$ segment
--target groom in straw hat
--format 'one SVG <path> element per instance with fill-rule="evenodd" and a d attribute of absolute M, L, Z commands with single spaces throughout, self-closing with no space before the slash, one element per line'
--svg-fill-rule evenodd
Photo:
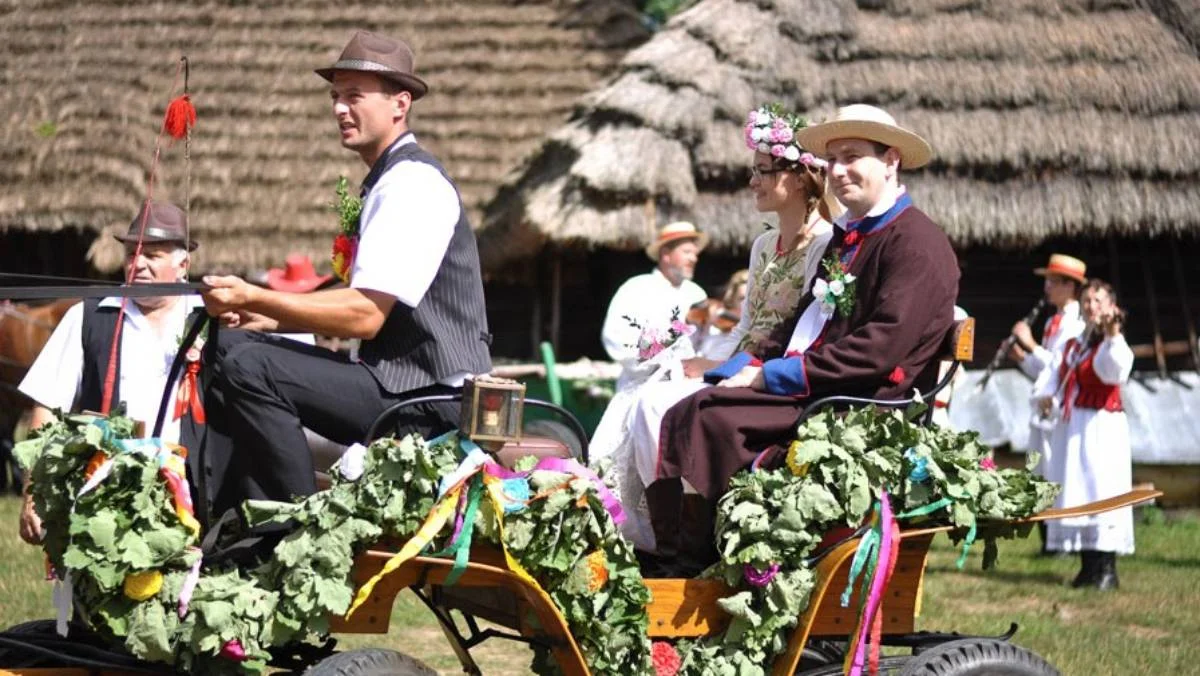
<path fill-rule="evenodd" d="M 632 277 L 623 283 L 611 300 L 602 329 L 602 342 L 610 358 L 624 366 L 618 387 L 628 380 L 631 368 L 637 364 L 638 349 L 636 345 L 641 331 L 631 323 L 636 322 L 644 327 L 660 327 L 665 329 L 675 315 L 683 321 L 692 306 L 707 299 L 706 291 L 692 280 L 699 255 L 708 242 L 708 236 L 689 222 L 677 221 L 661 227 L 653 241 L 645 247 L 645 254 L 657 264 L 653 271 Z"/>
<path fill-rule="evenodd" d="M 352 235 L 345 288 L 296 293 L 254 287 L 235 277 L 206 277 L 204 281 L 215 288 L 204 295 L 210 314 L 241 326 L 271 331 L 298 331 L 363 340 L 356 360 L 317 348 L 259 336 L 229 346 L 219 367 L 218 383 L 228 398 L 229 421 L 252 483 L 249 490 L 280 501 L 316 492 L 313 467 L 303 428 L 343 444 L 362 440 L 375 418 L 391 404 L 408 397 L 457 391 L 468 375 L 491 371 L 486 315 L 477 247 L 459 192 L 438 160 L 419 145 L 407 122 L 412 105 L 427 93 L 427 84 L 415 74 L 413 51 L 403 41 L 364 31 L 355 32 L 335 63 L 315 72 L 328 83 L 333 124 L 342 146 L 358 154 L 369 170 L 362 184 L 363 209 Z M 416 407 L 401 423 L 426 435 L 441 433 L 458 425 L 458 408 L 447 403 Z"/>
<path fill-rule="evenodd" d="M 660 555 L 682 555 L 694 565 L 705 565 L 716 555 L 711 542 L 681 542 L 681 478 L 708 500 L 708 511 L 698 516 L 712 521 L 716 500 L 727 490 L 729 479 L 764 450 L 771 449 L 764 461 L 777 465 L 783 461 L 782 447 L 794 437 L 798 414 L 811 399 L 836 394 L 889 399 L 911 397 L 914 386 L 926 391 L 935 384 L 939 348 L 952 324 L 959 277 L 957 259 L 944 232 L 916 206 L 899 179 L 900 170 L 922 168 L 931 158 L 930 144 L 877 107 L 859 104 L 840 108 L 831 120 L 796 131 L 798 144 L 829 161 L 829 186 L 848 211 L 837 219 L 824 258 L 836 273 L 823 270 L 799 305 L 792 346 L 806 346 L 761 364 L 744 352 L 710 374 L 727 380 L 681 401 L 665 416 L 655 482 L 646 490 Z"/>

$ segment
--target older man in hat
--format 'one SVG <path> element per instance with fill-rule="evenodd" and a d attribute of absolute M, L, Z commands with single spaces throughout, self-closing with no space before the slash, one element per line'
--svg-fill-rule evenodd
<path fill-rule="evenodd" d="M 210 314 L 240 326 L 271 331 L 301 331 L 362 341 L 356 358 L 269 339 L 242 340 L 227 348 L 218 369 L 218 386 L 226 395 L 229 425 L 238 449 L 245 449 L 246 471 L 262 496 L 284 500 L 314 492 L 316 487 L 303 427 L 344 444 L 362 439 L 375 417 L 392 403 L 412 396 L 456 391 L 467 376 L 491 370 L 488 333 L 477 246 L 457 189 L 437 160 L 419 145 L 407 122 L 412 105 L 427 93 L 427 84 L 414 73 L 413 53 L 403 41 L 362 31 L 355 33 L 334 65 L 315 72 L 329 83 L 333 117 L 342 146 L 357 153 L 370 170 L 362 184 L 363 206 L 349 245 L 339 248 L 346 259 L 347 287 L 299 294 L 254 287 L 235 277 L 205 277 L 214 288 L 204 296 Z M 408 427 L 430 435 L 456 427 L 458 410 L 449 404 L 413 409 L 406 421 Z"/>
<path fill-rule="evenodd" d="M 54 411 L 101 411 L 106 379 L 115 336 L 119 346 L 111 403 L 124 402 L 128 416 L 145 424 L 145 435 L 150 435 L 167 383 L 168 371 L 175 357 L 188 320 L 204 309 L 198 296 L 135 297 L 127 302 L 115 297 L 88 300 L 69 308 L 18 388 L 35 402 L 32 424 L 34 429 L 53 419 Z M 188 237 L 185 213 L 170 203 L 146 202 L 131 223 L 126 233 L 115 236 L 125 244 L 127 270 L 134 284 L 185 282 L 191 254 L 199 245 Z M 188 396 L 180 406 L 170 405 L 160 438 L 190 446 L 197 437 L 192 399 Z M 21 537 L 32 544 L 41 541 L 41 523 L 33 509 L 32 499 L 27 489 L 19 526 Z M 186 371 L 172 386 L 178 393 L 181 380 L 189 377 Z M 120 332 L 115 332 L 120 317 Z"/>
<path fill-rule="evenodd" d="M 797 131 L 798 143 L 829 161 L 830 185 L 847 212 L 835 220 L 834 234 L 823 257 L 829 262 L 798 307 L 798 317 L 788 353 L 760 362 L 743 353 L 706 375 L 724 386 L 701 391 L 673 407 L 664 419 L 656 482 L 646 490 L 660 555 L 684 555 L 698 566 L 712 560 L 711 522 L 716 499 L 726 490 L 730 478 L 768 448 L 767 464 L 782 461 L 782 446 L 794 437 L 798 412 L 812 399 L 837 394 L 893 399 L 911 396 L 914 387 L 926 390 L 935 383 L 938 351 L 952 324 L 959 274 L 956 257 L 944 232 L 915 204 L 898 177 L 901 169 L 915 169 L 927 164 L 932 151 L 925 140 L 899 125 L 883 109 L 861 104 L 840 108 L 832 120 Z M 705 542 L 681 542 L 681 477 L 708 501 L 696 518 L 707 521 Z"/>
<path fill-rule="evenodd" d="M 624 366 L 618 387 L 630 381 L 632 368 L 638 363 L 638 341 L 642 328 L 659 328 L 665 331 L 674 317 L 684 321 L 691 306 L 708 299 L 705 290 L 692 280 L 699 255 L 708 242 L 708 236 L 689 222 L 677 221 L 666 225 L 659 229 L 655 238 L 645 249 L 646 256 L 657 265 L 651 272 L 631 277 L 620 286 L 610 302 L 602 329 L 602 342 L 610 358 Z"/>

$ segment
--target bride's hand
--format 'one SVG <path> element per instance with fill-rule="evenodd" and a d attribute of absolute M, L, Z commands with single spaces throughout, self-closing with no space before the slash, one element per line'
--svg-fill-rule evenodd
<path fill-rule="evenodd" d="M 685 359 L 682 361 L 685 377 L 690 378 L 702 378 L 705 372 L 717 366 L 722 362 L 697 357 L 695 358 Z"/>
<path fill-rule="evenodd" d="M 761 391 L 765 389 L 765 385 L 761 372 L 762 368 L 758 366 L 746 366 L 733 376 L 718 383 L 718 387 L 749 387 L 753 389 Z"/>

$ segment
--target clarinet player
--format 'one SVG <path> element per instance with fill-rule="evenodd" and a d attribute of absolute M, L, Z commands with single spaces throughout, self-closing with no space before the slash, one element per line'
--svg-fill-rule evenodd
<path fill-rule="evenodd" d="M 1019 321 L 1012 327 L 1012 343 L 1008 355 L 1034 383 L 1032 392 L 1039 392 L 1051 375 L 1050 368 L 1056 352 L 1070 340 L 1082 334 L 1085 324 L 1081 316 L 1078 298 L 1082 287 L 1086 282 L 1086 265 L 1081 259 L 1061 254 L 1052 254 L 1046 266 L 1034 270 L 1034 274 L 1044 278 L 1043 288 L 1045 302 L 1054 307 L 1056 312 L 1045 321 L 1040 344 L 1034 340 L 1029 322 Z M 1030 423 L 1028 451 L 1040 454 L 1035 471 L 1044 477 L 1053 452 L 1050 443 L 1050 431 L 1045 429 L 1038 411 L 1034 410 Z M 1047 553 L 1045 524 L 1039 521 L 1038 528 L 1042 543 L 1042 554 Z"/>

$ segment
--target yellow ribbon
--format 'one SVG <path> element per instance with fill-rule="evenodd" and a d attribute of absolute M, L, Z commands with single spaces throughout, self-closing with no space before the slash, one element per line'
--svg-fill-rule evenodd
<path fill-rule="evenodd" d="M 346 620 L 368 599 L 373 589 L 382 578 L 394 571 L 407 561 L 420 553 L 442 529 L 445 524 L 455 513 L 459 495 L 463 488 L 463 483 L 460 483 L 445 494 L 442 499 L 434 508 L 417 532 L 385 565 L 382 570 L 365 583 L 356 594 L 354 601 L 345 615 Z"/>
<path fill-rule="evenodd" d="M 537 582 L 520 564 L 510 553 L 505 543 L 503 518 L 504 510 L 503 506 L 505 498 L 503 494 L 503 485 L 501 480 L 485 472 L 483 478 L 487 493 L 492 502 L 498 529 L 498 536 L 506 562 L 510 570 L 541 593 L 546 594 Z"/>
<path fill-rule="evenodd" d="M 345 616 L 347 620 L 368 599 L 373 589 L 382 578 L 393 572 L 406 562 L 420 553 L 432 540 L 455 513 L 460 494 L 470 477 L 469 475 L 448 491 L 436 505 L 418 531 L 385 565 L 382 569 L 359 589 Z M 507 566 L 515 574 L 543 595 L 547 594 L 532 576 L 527 572 L 510 552 L 505 543 L 503 516 L 505 499 L 502 480 L 484 472 L 483 479 L 487 494 L 492 503 L 497 525 L 498 535 Z"/>

